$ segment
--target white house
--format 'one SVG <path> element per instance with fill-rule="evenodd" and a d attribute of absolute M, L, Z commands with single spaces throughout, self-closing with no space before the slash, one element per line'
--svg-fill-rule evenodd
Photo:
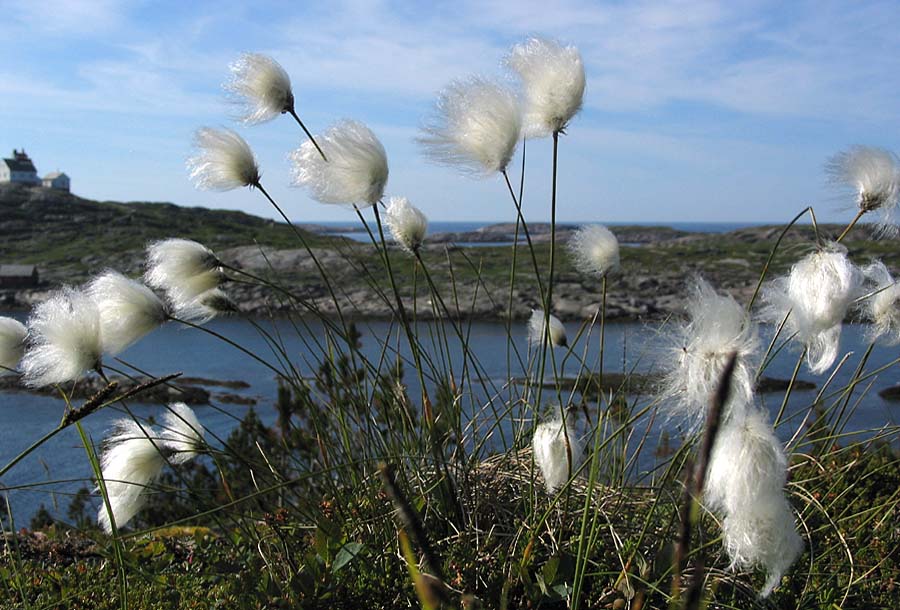
<path fill-rule="evenodd" d="M 38 177 L 36 169 L 33 163 L 24 150 L 20 151 L 14 149 L 12 158 L 4 158 L 0 164 L 0 183 L 7 182 L 36 185 L 40 185 L 41 181 Z"/>
<path fill-rule="evenodd" d="M 66 191 L 70 191 L 70 178 L 63 172 L 56 171 L 45 175 L 42 179 L 42 183 L 43 187 Z"/>

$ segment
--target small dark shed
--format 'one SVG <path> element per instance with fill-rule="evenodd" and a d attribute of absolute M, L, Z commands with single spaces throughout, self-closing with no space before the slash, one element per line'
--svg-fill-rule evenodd
<path fill-rule="evenodd" d="M 0 288 L 28 288 L 37 286 L 39 282 L 39 276 L 37 267 L 33 265 L 0 264 Z"/>

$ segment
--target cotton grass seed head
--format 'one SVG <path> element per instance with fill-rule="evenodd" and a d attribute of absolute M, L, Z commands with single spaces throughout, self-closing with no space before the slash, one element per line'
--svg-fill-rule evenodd
<path fill-rule="evenodd" d="M 716 437 L 705 481 L 704 499 L 708 506 L 714 510 L 726 514 L 736 514 L 762 497 L 782 495 L 787 476 L 787 460 L 781 443 L 777 438 L 763 411 L 751 407 L 742 418 L 733 418 L 723 426 Z"/>
<path fill-rule="evenodd" d="M 585 71 L 580 53 L 575 46 L 563 46 L 555 41 L 538 38 L 530 38 L 523 43 L 514 46 L 505 62 L 521 78 L 524 94 L 524 134 L 529 137 L 540 137 L 564 130 L 568 123 L 582 107 L 585 84 Z"/>
<path fill-rule="evenodd" d="M 241 187 L 259 185 L 260 173 L 255 157 L 250 147 L 242 137 L 232 130 L 224 129 L 201 128 L 195 132 L 194 143 L 199 152 L 194 156 L 189 158 L 187 164 L 191 178 L 197 188 L 204 190 L 226 191 Z"/>
<path fill-rule="evenodd" d="M 121 528 L 133 518 L 146 502 L 146 489 L 158 479 L 166 463 L 162 453 L 163 441 L 151 427 L 128 419 L 121 419 L 115 422 L 112 434 L 105 440 L 100 462 L 109 502 L 117 528 Z M 107 533 L 112 534 L 112 527 L 106 505 L 102 503 L 98 515 L 98 522 Z"/>
<path fill-rule="evenodd" d="M 546 314 L 542 309 L 531 310 L 533 311 L 528 323 L 528 340 L 530 345 L 535 346 L 540 346 L 547 336 L 545 322 Z M 557 317 L 551 314 L 549 317 L 549 327 L 550 345 L 556 347 L 565 347 L 568 345 L 565 327 Z"/>
<path fill-rule="evenodd" d="M 758 331 L 745 309 L 733 297 L 718 294 L 708 282 L 698 277 L 693 281 L 686 306 L 687 319 L 673 325 L 669 337 L 670 345 L 663 363 L 668 369 L 664 378 L 664 396 L 669 397 L 668 406 L 671 415 L 685 417 L 691 430 L 696 430 L 704 420 L 707 409 L 720 382 L 722 373 L 733 352 L 737 357 L 732 377 L 730 398 L 726 404 L 725 418 L 741 416 L 752 399 L 756 360 L 759 347 Z"/>
<path fill-rule="evenodd" d="M 888 345 L 895 345 L 900 344 L 900 284 L 893 277 L 885 265 L 879 260 L 864 268 L 863 273 L 866 279 L 866 293 L 874 293 L 864 299 L 861 306 L 865 316 L 870 323 L 867 333 L 868 341 L 882 340 Z"/>
<path fill-rule="evenodd" d="M 289 76 L 279 63 L 269 56 L 255 53 L 245 53 L 229 66 L 233 77 L 225 86 L 240 111 L 238 120 L 247 124 L 256 124 L 268 121 L 283 113 L 292 111 L 294 107 L 294 98 Z"/>
<path fill-rule="evenodd" d="M 193 410 L 184 403 L 174 403 L 169 405 L 169 410 L 163 415 L 161 436 L 163 444 L 172 453 L 169 459 L 172 463 L 178 464 L 186 462 L 205 450 L 205 431 Z"/>
<path fill-rule="evenodd" d="M 14 371 L 24 355 L 25 343 L 27 332 L 26 328 L 23 324 L 12 318 L 6 317 L 0 317 L 0 377 L 7 375 L 14 374 Z"/>
<path fill-rule="evenodd" d="M 882 148 L 863 146 L 856 146 L 831 157 L 826 166 L 826 171 L 832 183 L 854 190 L 856 198 L 855 205 L 863 212 L 880 211 L 881 217 L 877 224 L 880 233 L 887 236 L 897 235 L 897 208 L 900 201 L 900 161 L 895 154 Z"/>
<path fill-rule="evenodd" d="M 789 334 L 796 334 L 796 340 L 807 348 L 807 361 L 810 371 L 816 374 L 822 373 L 832 365 L 838 353 L 842 321 L 855 298 L 860 295 L 862 275 L 847 257 L 846 247 L 833 243 L 806 256 L 794 265 L 788 275 L 777 278 L 763 288 L 762 297 L 764 305 L 760 313 L 763 319 L 774 324 L 779 324 L 787 317 L 785 328 Z"/>
<path fill-rule="evenodd" d="M 313 199 L 325 204 L 373 205 L 382 199 L 389 172 L 385 149 L 373 132 L 363 124 L 353 120 L 345 120 L 329 128 L 324 134 L 314 137 L 328 161 L 324 160 L 311 141 L 304 142 L 299 148 L 291 152 L 293 184 L 307 189 Z"/>
<path fill-rule="evenodd" d="M 765 570 L 768 578 L 760 592 L 762 598 L 768 597 L 803 550 L 803 541 L 797 532 L 795 518 L 790 505 L 783 494 L 770 494 L 755 499 L 751 504 L 739 512 L 726 516 L 723 522 L 723 543 L 727 554 L 731 560 L 733 569 L 746 569 L 757 567 Z"/>
<path fill-rule="evenodd" d="M 114 271 L 107 271 L 92 280 L 87 287 L 87 293 L 95 302 L 99 312 L 101 342 L 104 353 L 116 355 L 167 321 L 168 311 L 164 302 L 149 288 Z"/>
<path fill-rule="evenodd" d="M 178 319 L 196 324 L 203 324 L 218 316 L 235 314 L 240 311 L 237 305 L 222 289 L 214 288 L 202 293 L 190 301 L 179 303 L 175 313 Z"/>
<path fill-rule="evenodd" d="M 569 422 L 563 423 L 562 419 L 556 419 L 539 424 L 536 428 L 533 439 L 533 451 L 535 462 L 541 471 L 548 493 L 553 493 L 564 485 L 569 479 L 581 460 L 583 449 L 581 440 L 577 436 L 574 428 Z"/>
<path fill-rule="evenodd" d="M 575 266 L 580 272 L 601 277 L 618 268 L 620 263 L 620 254 L 618 241 L 614 234 L 607 228 L 601 225 L 585 225 L 576 230 L 568 244 L 569 250 Z"/>
<path fill-rule="evenodd" d="M 221 282 L 223 277 L 218 259 L 210 249 L 195 241 L 183 239 L 168 239 L 151 243 L 147 249 L 147 267 L 144 278 L 148 285 L 164 292 L 176 314 L 198 298 L 202 294 L 217 287 Z"/>
<path fill-rule="evenodd" d="M 402 249 L 410 253 L 416 253 L 423 242 L 427 232 L 428 221 L 424 214 L 404 197 L 391 197 L 385 215 L 385 221 L 394 240 L 400 245 Z"/>
<path fill-rule="evenodd" d="M 506 169 L 511 160 L 520 135 L 522 119 L 519 101 L 514 93 L 500 84 L 481 77 L 472 77 L 466 80 L 455 81 L 441 91 L 433 114 L 422 129 L 425 134 L 417 139 L 426 155 L 435 162 L 456 167 L 468 173 L 487 176 Z"/>
<path fill-rule="evenodd" d="M 27 321 L 28 343 L 21 364 L 25 384 L 30 387 L 40 387 L 75 380 L 86 372 L 98 366 L 102 352 L 99 311 L 94 299 L 83 291 L 66 287 L 54 293 L 46 300 L 35 307 Z"/>

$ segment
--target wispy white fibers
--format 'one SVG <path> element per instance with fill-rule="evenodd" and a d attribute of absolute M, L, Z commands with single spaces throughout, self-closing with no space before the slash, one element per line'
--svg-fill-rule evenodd
<path fill-rule="evenodd" d="M 0 317 L 0 376 L 12 374 L 23 357 L 27 332 L 25 326 L 16 320 L 8 317 Z"/>
<path fill-rule="evenodd" d="M 176 311 L 179 320 L 200 324 L 205 323 L 217 316 L 237 313 L 239 309 L 236 303 L 221 289 L 213 288 L 202 293 L 192 300 L 180 304 Z"/>
<path fill-rule="evenodd" d="M 294 98 L 289 76 L 279 63 L 269 56 L 255 53 L 245 53 L 230 65 L 232 80 L 225 85 L 225 89 L 233 95 L 233 100 L 241 110 L 238 120 L 248 124 L 255 124 L 268 121 L 283 113 L 294 110 Z"/>
<path fill-rule="evenodd" d="M 439 163 L 454 166 L 474 174 L 488 175 L 505 170 L 511 160 L 520 135 L 522 120 L 520 104 L 514 93 L 498 83 L 476 76 L 468 79 L 455 81 L 441 91 L 433 114 L 423 127 L 424 135 L 418 139 L 428 157 Z"/>
<path fill-rule="evenodd" d="M 539 309 L 533 310 L 528 323 L 528 340 L 530 345 L 541 345 L 546 336 L 545 317 L 545 312 Z M 555 316 L 551 314 L 549 317 L 549 325 L 550 345 L 556 347 L 567 347 L 567 337 L 565 328 L 561 321 Z"/>
<path fill-rule="evenodd" d="M 769 595 L 801 552 L 803 544 L 797 531 L 794 515 L 783 491 L 787 476 L 787 462 L 782 446 L 762 411 L 751 408 L 743 418 L 729 420 L 716 438 L 706 477 L 704 497 L 710 508 L 723 515 L 723 544 L 734 568 L 763 568 L 769 577 L 760 594 L 764 597 Z"/>
<path fill-rule="evenodd" d="M 140 509 L 146 501 L 145 489 L 159 478 L 166 463 L 162 453 L 163 447 L 162 440 L 150 426 L 141 425 L 130 419 L 119 419 L 114 424 L 114 431 L 104 442 L 104 448 L 100 462 L 109 502 L 117 528 L 124 526 Z M 98 522 L 107 533 L 112 533 L 111 523 L 105 503 L 99 509 Z"/>
<path fill-rule="evenodd" d="M 763 412 L 750 406 L 745 412 L 744 416 L 730 420 L 721 428 L 716 438 L 706 475 L 704 494 L 705 501 L 711 509 L 729 514 L 737 513 L 758 498 L 781 495 L 787 477 L 787 460 L 782 446 Z"/>
<path fill-rule="evenodd" d="M 862 275 L 847 257 L 846 248 L 837 243 L 832 243 L 808 255 L 795 264 L 788 275 L 777 278 L 764 287 L 762 294 L 764 305 L 760 313 L 762 319 L 778 325 L 787 317 L 786 330 L 788 335 L 796 333 L 796 340 L 807 348 L 807 361 L 810 371 L 816 374 L 822 373 L 832 365 L 838 353 L 842 322 L 853 300 L 860 294 Z"/>
<path fill-rule="evenodd" d="M 167 309 L 165 303 L 149 288 L 114 271 L 107 271 L 92 280 L 88 285 L 87 293 L 95 302 L 99 312 L 101 342 L 104 353 L 116 355 L 163 324 L 167 318 Z"/>
<path fill-rule="evenodd" d="M 897 218 L 897 210 L 900 199 L 900 161 L 895 154 L 881 148 L 865 146 L 856 146 L 831 157 L 826 166 L 826 171 L 832 182 L 849 188 L 855 191 L 856 198 L 855 205 L 863 212 L 880 211 L 881 217 L 877 224 L 879 232 L 885 236 L 894 236 L 898 233 Z"/>
<path fill-rule="evenodd" d="M 533 440 L 533 450 L 535 462 L 538 466 L 543 476 L 545 484 L 549 493 L 553 493 L 568 481 L 572 473 L 581 461 L 583 451 L 582 444 L 570 422 L 563 424 L 562 419 L 555 419 L 550 421 L 539 424 L 536 428 Z"/>
<path fill-rule="evenodd" d="M 747 509 L 726 516 L 723 522 L 723 540 L 726 551 L 732 562 L 732 568 L 744 569 L 758 567 L 766 571 L 767 579 L 760 593 L 760 597 L 767 597 L 781 581 L 781 579 L 803 550 L 803 542 L 797 531 L 795 518 L 789 503 L 783 495 L 775 495 L 756 499 Z"/>
<path fill-rule="evenodd" d="M 414 253 L 419 249 L 426 235 L 428 223 L 426 216 L 404 197 L 391 197 L 385 215 L 385 221 L 394 240 L 407 252 Z"/>
<path fill-rule="evenodd" d="M 703 421 L 712 397 L 718 386 L 723 371 L 732 353 L 738 354 L 732 379 L 730 399 L 725 407 L 725 418 L 740 416 L 752 398 L 755 366 L 759 344 L 757 328 L 743 307 L 732 297 L 718 294 L 706 281 L 698 277 L 693 282 L 686 305 L 687 317 L 684 321 L 674 324 L 670 333 L 670 346 L 664 364 L 667 370 L 664 380 L 664 394 L 670 398 L 668 406 L 672 415 L 687 417 L 689 429 L 695 430 Z"/>
<path fill-rule="evenodd" d="M 254 155 L 250 147 L 242 137 L 232 130 L 224 129 L 201 128 L 195 132 L 194 141 L 198 153 L 187 161 L 190 176 L 196 187 L 205 190 L 225 191 L 247 186 L 255 186 L 259 184 L 260 172 Z"/>
<path fill-rule="evenodd" d="M 582 107 L 585 84 L 585 73 L 581 55 L 575 46 L 563 46 L 557 42 L 540 38 L 530 38 L 523 43 L 515 45 L 506 59 L 507 65 L 519 75 L 524 89 L 524 130 L 527 137 L 542 137 L 564 129 L 570 120 Z"/>
<path fill-rule="evenodd" d="M 576 230 L 568 244 L 569 250 L 575 266 L 580 272 L 591 275 L 603 276 L 619 267 L 620 259 L 619 241 L 609 229 L 601 225 L 585 225 Z"/>
<path fill-rule="evenodd" d="M 100 361 L 102 352 L 99 311 L 92 297 L 81 291 L 65 286 L 34 308 L 27 322 L 28 338 L 26 350 L 21 365 L 25 384 L 30 387 L 39 387 L 75 380 L 87 371 L 95 368 Z"/>
<path fill-rule="evenodd" d="M 192 409 L 183 403 L 174 403 L 169 405 L 169 410 L 163 416 L 162 431 L 161 435 L 164 446 L 173 452 L 169 459 L 176 464 L 185 463 L 204 450 L 205 444 L 204 436 L 206 432 Z"/>
<path fill-rule="evenodd" d="M 297 149 L 291 152 L 293 185 L 307 188 L 311 196 L 321 203 L 342 204 L 373 205 L 382 199 L 389 172 L 385 149 L 373 132 L 363 124 L 352 120 L 344 120 L 331 127 L 324 134 L 314 137 L 328 161 L 324 160 L 312 141 L 305 142 Z"/>
<path fill-rule="evenodd" d="M 199 296 L 217 287 L 223 278 L 218 259 L 210 249 L 197 242 L 184 239 L 168 239 L 151 243 L 147 249 L 147 267 L 144 278 L 149 285 L 157 289 L 164 291 L 177 316 L 182 316 L 185 309 L 196 301 Z"/>
<path fill-rule="evenodd" d="M 873 341 L 882 338 L 887 345 L 897 345 L 900 341 L 900 284 L 893 277 L 883 262 L 877 261 L 863 269 L 863 273 L 867 281 L 865 293 L 874 292 L 862 301 L 862 308 L 870 324 L 867 333 L 869 341 Z"/>

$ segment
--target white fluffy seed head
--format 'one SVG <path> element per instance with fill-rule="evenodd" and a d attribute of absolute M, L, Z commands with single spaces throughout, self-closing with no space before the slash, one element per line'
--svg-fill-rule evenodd
<path fill-rule="evenodd" d="M 415 253 L 423 242 L 427 232 L 428 221 L 425 215 L 404 197 L 391 197 L 385 215 L 385 221 L 394 240 L 400 245 L 402 249 L 410 253 Z"/>
<path fill-rule="evenodd" d="M 863 300 L 861 307 L 870 324 L 867 334 L 868 341 L 882 340 L 888 345 L 895 345 L 900 344 L 900 283 L 894 279 L 884 263 L 879 260 L 864 268 L 863 273 L 866 279 L 865 293 L 874 293 Z"/>
<path fill-rule="evenodd" d="M 123 527 L 139 511 L 146 501 L 146 488 L 158 479 L 166 463 L 162 453 L 164 442 L 150 426 L 140 425 L 133 420 L 123 419 L 115 422 L 113 432 L 104 442 L 105 447 L 101 457 L 101 467 L 110 505 L 117 528 Z M 105 503 L 99 509 L 98 520 L 102 528 L 108 533 L 113 532 Z"/>
<path fill-rule="evenodd" d="M 569 250 L 575 266 L 580 272 L 601 277 L 618 268 L 620 261 L 620 253 L 618 240 L 609 229 L 601 225 L 585 225 L 576 230 L 568 244 Z"/>
<path fill-rule="evenodd" d="M 752 408 L 741 418 L 731 418 L 720 430 L 715 440 L 705 480 L 704 500 L 711 509 L 728 515 L 737 513 L 750 507 L 761 498 L 781 495 L 787 476 L 787 460 L 781 443 L 761 410 Z"/>
<path fill-rule="evenodd" d="M 35 307 L 27 321 L 28 341 L 21 365 L 25 384 L 30 387 L 38 387 L 75 380 L 87 371 L 95 368 L 100 361 L 102 351 L 99 311 L 92 297 L 82 291 L 66 287 L 54 293 L 45 301 Z"/>
<path fill-rule="evenodd" d="M 732 564 L 732 569 L 744 569 L 758 567 L 766 571 L 767 579 L 760 593 L 760 597 L 767 597 L 780 582 L 782 578 L 803 550 L 803 541 L 797 532 L 794 514 L 786 498 L 781 494 L 769 494 L 755 499 L 751 504 L 739 512 L 727 515 L 723 522 L 723 544 Z"/>
<path fill-rule="evenodd" d="M 385 149 L 373 132 L 363 124 L 352 120 L 345 120 L 331 127 L 322 135 L 316 136 L 316 140 L 328 160 L 324 160 L 312 142 L 307 141 L 291 153 L 293 185 L 307 188 L 311 197 L 322 203 L 333 204 L 373 205 L 382 199 L 389 172 Z"/>
<path fill-rule="evenodd" d="M 422 129 L 425 134 L 418 139 L 428 157 L 438 163 L 454 166 L 468 173 L 487 176 L 506 169 L 512 158 L 521 132 L 522 120 L 520 104 L 515 94 L 504 86 L 481 77 L 472 77 L 466 80 L 455 81 L 441 91 L 433 114 Z"/>
<path fill-rule="evenodd" d="M 826 166 L 826 172 L 833 183 L 853 190 L 856 198 L 855 204 L 862 212 L 880 211 L 881 217 L 877 224 L 878 232 L 885 236 L 895 236 L 898 231 L 896 214 L 900 197 L 900 161 L 895 154 L 882 148 L 863 146 L 856 146 L 831 157 Z"/>
<path fill-rule="evenodd" d="M 718 294 L 709 283 L 699 277 L 694 280 L 686 306 L 688 316 L 684 321 L 674 324 L 669 335 L 670 346 L 664 359 L 664 365 L 667 369 L 663 384 L 663 394 L 669 399 L 667 405 L 671 416 L 686 417 L 689 430 L 696 430 L 702 423 L 711 400 L 719 385 L 722 373 L 732 353 L 738 355 L 731 382 L 731 395 L 725 407 L 725 418 L 740 417 L 752 400 L 754 376 L 759 345 L 758 330 L 743 307 L 732 297 Z"/>
<path fill-rule="evenodd" d="M 294 110 L 294 98 L 289 76 L 279 63 L 269 56 L 255 53 L 245 53 L 229 66 L 233 78 L 225 85 L 225 89 L 232 95 L 232 99 L 239 109 L 238 120 L 248 124 L 255 124 L 268 121 L 283 113 Z"/>
<path fill-rule="evenodd" d="M 260 174 L 256 159 L 248 143 L 236 132 L 226 129 L 201 128 L 195 132 L 194 141 L 198 153 L 187 161 L 190 177 L 197 188 L 204 190 L 226 191 L 241 187 L 259 185 Z"/>
<path fill-rule="evenodd" d="M 163 445 L 173 453 L 169 458 L 172 463 L 179 464 L 187 462 L 204 450 L 205 446 L 205 431 L 192 409 L 183 403 L 174 403 L 169 405 L 169 410 L 163 415 L 162 430 L 161 434 Z"/>
<path fill-rule="evenodd" d="M 528 323 L 528 340 L 530 345 L 537 346 L 541 345 L 546 338 L 545 313 L 542 309 L 531 310 L 533 311 Z M 550 345 L 556 347 L 565 347 L 568 345 L 565 327 L 557 317 L 551 314 L 549 317 L 549 325 Z"/>
<path fill-rule="evenodd" d="M 175 314 L 178 319 L 196 324 L 203 324 L 218 316 L 238 313 L 239 309 L 236 303 L 221 289 L 213 288 L 202 293 L 192 300 L 178 303 L 175 310 Z"/>
<path fill-rule="evenodd" d="M 535 462 L 541 471 L 548 493 L 553 493 L 560 488 L 570 479 L 572 474 L 580 463 L 583 451 L 582 442 L 577 436 L 574 428 L 568 421 L 564 424 L 561 418 L 539 424 L 536 428 L 533 439 L 533 450 Z"/>
<path fill-rule="evenodd" d="M 152 287 L 164 291 L 176 314 L 202 294 L 217 287 L 221 282 L 223 277 L 218 259 L 210 249 L 194 241 L 183 239 L 168 239 L 151 243 L 147 249 L 147 269 L 143 279 Z"/>
<path fill-rule="evenodd" d="M 7 375 L 12 374 L 23 357 L 27 332 L 26 328 L 23 324 L 12 318 L 6 317 L 0 317 L 0 377 Z"/>
<path fill-rule="evenodd" d="M 104 353 L 111 355 L 116 355 L 163 324 L 167 318 L 167 308 L 164 302 L 149 288 L 114 271 L 107 271 L 91 280 L 87 288 L 87 293 L 95 302 L 99 312 L 101 342 Z"/>
<path fill-rule="evenodd" d="M 585 84 L 585 73 L 581 55 L 575 46 L 563 46 L 557 42 L 540 38 L 531 38 L 515 46 L 505 60 L 507 64 L 521 79 L 524 90 L 524 134 L 529 137 L 541 137 L 563 130 L 582 107 Z"/>
<path fill-rule="evenodd" d="M 838 353 L 842 322 L 851 304 L 861 291 L 862 275 L 847 257 L 846 249 L 839 244 L 833 243 L 806 256 L 794 265 L 787 276 L 777 278 L 763 288 L 762 297 L 764 305 L 760 313 L 762 319 L 778 325 L 787 317 L 785 328 L 789 335 L 796 333 L 796 340 L 807 348 L 807 361 L 810 371 L 816 374 L 822 373 L 832 365 Z"/>

